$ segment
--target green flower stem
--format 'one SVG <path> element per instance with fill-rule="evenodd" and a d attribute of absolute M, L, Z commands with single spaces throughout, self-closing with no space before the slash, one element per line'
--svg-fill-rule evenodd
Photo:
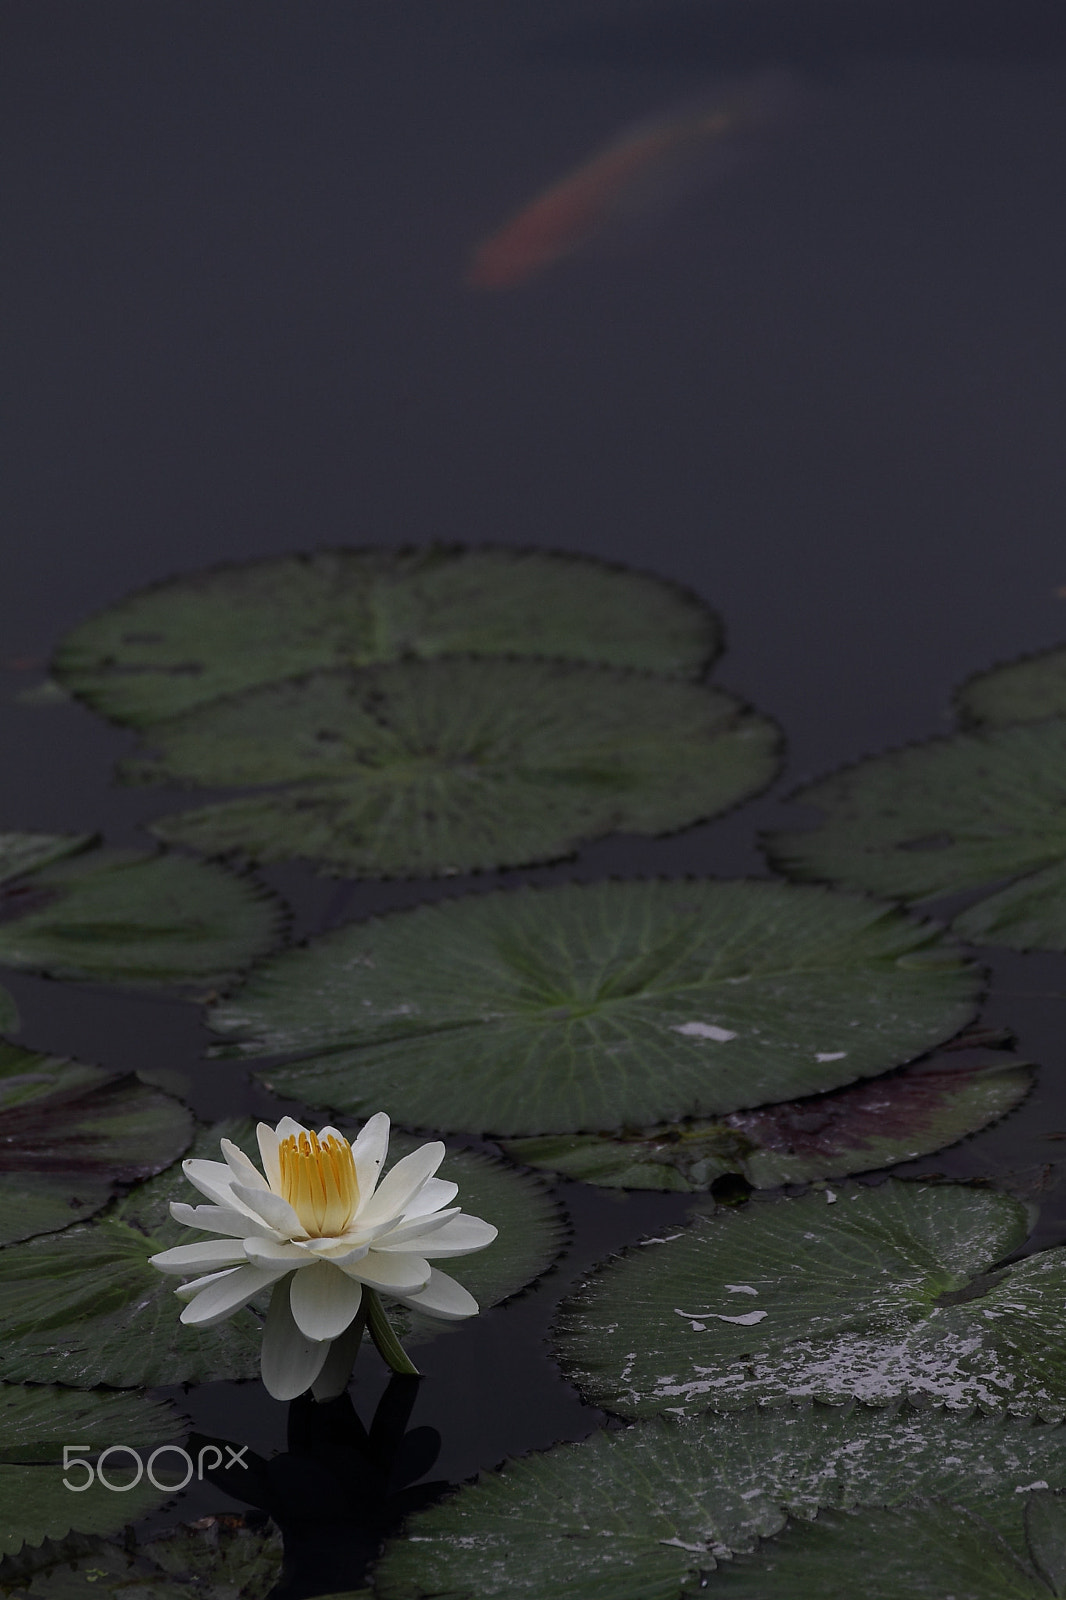
<path fill-rule="evenodd" d="M 419 1377 L 420 1373 L 403 1350 L 382 1306 L 377 1292 L 363 1285 L 363 1304 L 366 1310 L 367 1325 L 376 1348 L 392 1370 L 397 1374 Z"/>

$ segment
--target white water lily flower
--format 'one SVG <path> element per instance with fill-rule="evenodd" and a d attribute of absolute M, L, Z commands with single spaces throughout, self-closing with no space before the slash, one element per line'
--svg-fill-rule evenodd
<path fill-rule="evenodd" d="M 187 1178 L 212 1204 L 194 1206 L 172 1202 L 171 1213 L 180 1222 L 221 1237 L 169 1249 L 149 1258 L 159 1271 L 170 1274 L 201 1274 L 175 1291 L 186 1303 L 180 1321 L 206 1329 L 233 1315 L 267 1287 L 274 1286 L 263 1337 L 262 1376 L 268 1391 L 277 1399 L 292 1399 L 313 1385 L 320 1399 L 345 1387 L 368 1313 L 376 1342 L 382 1317 L 376 1291 L 432 1316 L 453 1320 L 477 1314 L 478 1302 L 454 1279 L 430 1265 L 432 1259 L 468 1254 L 486 1247 L 497 1236 L 497 1228 L 450 1205 L 459 1187 L 434 1176 L 446 1151 L 442 1142 L 428 1143 L 401 1159 L 379 1183 L 389 1141 L 389 1116 L 373 1115 L 352 1144 L 332 1126 L 315 1133 L 287 1116 L 274 1129 L 260 1122 L 257 1132 L 264 1173 L 231 1140 L 220 1141 L 225 1163 L 195 1159 L 182 1162 Z"/>

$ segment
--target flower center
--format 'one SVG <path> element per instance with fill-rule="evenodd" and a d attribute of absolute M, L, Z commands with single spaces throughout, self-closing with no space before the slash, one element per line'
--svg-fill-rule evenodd
<path fill-rule="evenodd" d="M 308 1235 L 315 1237 L 331 1237 L 343 1233 L 357 1209 L 359 1198 L 358 1180 L 350 1145 L 341 1136 L 331 1135 L 322 1142 L 313 1131 L 291 1136 L 281 1140 L 278 1150 L 282 1196 L 294 1209 Z"/>

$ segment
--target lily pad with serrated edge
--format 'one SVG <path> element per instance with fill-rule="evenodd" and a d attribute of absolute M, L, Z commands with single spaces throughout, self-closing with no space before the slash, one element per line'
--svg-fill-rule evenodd
<path fill-rule="evenodd" d="M 0 1040 L 0 1245 L 80 1222 L 104 1207 L 120 1187 L 162 1171 L 187 1149 L 194 1135 L 191 1113 L 178 1101 L 128 1074 L 112 1072 L 65 1059 L 44 1056 Z"/>
<path fill-rule="evenodd" d="M 37 867 L 0 887 L 0 965 L 47 973 L 52 976 L 108 983 L 153 984 L 217 980 L 232 976 L 276 944 L 283 916 L 278 902 L 261 887 L 221 867 L 178 855 L 99 849 Z"/>
<path fill-rule="evenodd" d="M 136 1188 L 97 1220 L 0 1249 L 0 1378 L 10 1381 L 63 1383 L 80 1388 L 106 1383 L 116 1388 L 258 1377 L 261 1324 L 254 1311 L 247 1309 L 203 1332 L 179 1324 L 182 1303 L 174 1295 L 175 1279 L 163 1276 L 147 1263 L 153 1253 L 203 1237 L 169 1217 L 170 1201 L 201 1202 L 178 1165 Z M 564 1233 L 560 1210 L 540 1181 L 476 1152 L 457 1150 L 447 1154 L 439 1175 L 460 1184 L 458 1205 L 500 1226 L 500 1238 L 478 1255 L 456 1261 L 454 1275 L 473 1291 L 483 1309 L 515 1294 L 555 1260 Z M 220 1136 L 231 1138 L 256 1160 L 258 1152 L 251 1123 L 223 1124 L 201 1131 L 191 1154 L 218 1161 Z M 422 1339 L 446 1326 L 427 1317 L 409 1318 L 395 1307 L 395 1321 Z M 400 1134 L 391 1144 L 388 1168 L 409 1145 Z"/>
<path fill-rule="evenodd" d="M 1027 1208 L 1006 1195 L 959 1186 L 889 1181 L 877 1188 L 858 1186 L 772 1202 L 752 1202 L 743 1211 L 701 1217 L 666 1241 L 647 1243 L 595 1271 L 561 1310 L 555 1334 L 564 1372 L 592 1402 L 625 1416 L 774 1404 L 790 1399 L 858 1400 L 882 1406 L 908 1396 L 934 1405 L 1057 1419 L 1066 1414 L 1066 1248 L 1051 1249 L 1000 1269 L 999 1263 L 1023 1244 L 1030 1224 Z"/>
<path fill-rule="evenodd" d="M 832 1088 L 910 1060 L 957 1031 L 972 1014 L 979 978 L 932 929 L 883 906 L 821 890 L 763 882 L 702 881 L 576 884 L 472 896 L 341 928 L 261 966 L 234 996 L 208 1011 L 209 1027 L 235 1041 L 223 1053 L 242 1056 L 285 1055 L 288 1063 L 264 1069 L 273 1088 L 304 1101 L 362 1115 L 386 1105 L 405 1125 L 517 1135 L 604 1129 L 716 1114 Z"/>
<path fill-rule="evenodd" d="M 91 1463 L 110 1446 L 136 1448 L 143 1465 L 156 1447 L 181 1438 L 186 1425 L 171 1404 L 128 1394 L 88 1392 L 51 1387 L 0 1386 L 0 1555 L 16 1554 L 24 1545 L 39 1546 L 46 1540 L 62 1540 L 72 1532 L 107 1535 L 159 1508 L 170 1496 L 144 1476 L 134 1485 L 136 1471 L 130 1451 L 120 1448 L 105 1463 L 106 1476 L 117 1486 L 112 1490 L 94 1480 L 89 1488 L 78 1487 L 88 1481 L 87 1466 L 64 1468 L 64 1447 L 73 1445 L 82 1461 Z M 184 1475 L 175 1457 L 166 1452 L 155 1463 L 155 1475 L 161 1483 L 177 1481 Z M 0 1591 L 4 1580 L 4 1567 L 0 1563 Z"/>
<path fill-rule="evenodd" d="M 128 1591 L 139 1600 L 182 1600 L 202 1596 L 206 1600 L 267 1600 L 281 1576 L 282 1541 L 275 1529 L 252 1530 L 240 1517 L 223 1515 L 204 1519 L 135 1543 L 73 1539 L 0 1564 L 0 1591 L 10 1593 L 12 1582 L 17 1586 L 17 1600 L 73 1600 L 87 1593 Z"/>
<path fill-rule="evenodd" d="M 923 1494 L 942 1494 L 994 1519 L 1002 1534 L 1020 1545 L 1026 1504 L 1049 1485 L 1066 1488 L 1066 1429 L 1009 1419 L 959 1418 L 932 1411 L 891 1413 L 866 1408 L 788 1406 L 731 1416 L 651 1419 L 619 1432 L 603 1432 L 507 1464 L 408 1520 L 403 1537 L 390 1541 L 374 1573 L 378 1600 L 418 1600 L 443 1594 L 454 1600 L 531 1596 L 544 1600 L 672 1600 L 696 1590 L 701 1572 L 728 1571 L 731 1558 L 784 1529 L 787 1517 L 809 1519 L 826 1508 L 900 1504 Z"/>
<path fill-rule="evenodd" d="M 717 617 L 688 592 L 664 580 L 570 554 L 491 548 L 430 546 L 397 550 L 366 548 L 333 549 L 220 567 L 173 579 L 127 597 L 69 632 L 56 651 L 52 672 L 63 685 L 113 720 L 144 727 L 230 694 L 316 670 L 447 655 L 514 655 L 569 659 L 694 679 L 721 650 L 721 629 Z"/>
<path fill-rule="evenodd" d="M 237 853 L 268 862 L 298 857 L 318 861 L 324 870 L 346 876 L 419 876 L 457 873 L 559 858 L 582 842 L 611 832 L 668 833 L 723 812 L 766 786 L 778 770 L 780 737 L 776 726 L 722 691 L 659 677 L 582 665 L 497 658 L 402 662 L 356 672 L 326 672 L 248 691 L 153 727 L 149 738 L 157 756 L 121 764 L 125 780 L 259 790 L 152 822 L 157 837 L 213 854 Z"/>
<path fill-rule="evenodd" d="M 612 1135 L 576 1135 L 506 1141 L 504 1149 L 513 1160 L 574 1179 L 614 1188 L 704 1191 L 726 1174 L 737 1174 L 758 1189 L 872 1170 L 933 1153 L 995 1122 L 1019 1104 L 1033 1086 L 1034 1070 L 1026 1064 L 991 1060 L 975 1051 L 912 1064 L 896 1073 L 814 1097 L 734 1114 L 722 1119 L 686 1122 Z"/>
<path fill-rule="evenodd" d="M 954 704 L 959 719 L 965 726 L 990 729 L 1066 716 L 1066 647 L 1058 647 L 1010 662 L 973 676 L 956 692 Z"/>
<path fill-rule="evenodd" d="M 1043 1600 L 1066 1593 L 1062 1548 L 1066 1535 L 1066 1508 L 1058 1494 L 1032 1494 L 1026 1509 L 1026 1550 L 1018 1553 L 977 1510 L 935 1499 L 900 1508 L 865 1507 L 860 1511 L 824 1513 L 814 1523 L 796 1525 L 757 1552 L 719 1569 L 705 1591 L 726 1600 L 855 1600 L 856 1574 L 861 1573 L 862 1600 L 896 1600 L 905 1595 L 920 1600 Z"/>
<path fill-rule="evenodd" d="M 968 940 L 1017 948 L 1066 949 L 1066 717 L 981 733 L 960 734 L 871 759 L 798 792 L 796 799 L 824 812 L 824 823 L 814 831 L 771 834 L 766 845 L 773 863 L 794 877 L 824 880 L 897 899 L 917 902 L 1017 879 L 956 916 L 953 929 Z"/>
<path fill-rule="evenodd" d="M 79 853 L 95 842 L 95 835 L 58 835 L 21 832 L 0 833 L 0 884 Z"/>

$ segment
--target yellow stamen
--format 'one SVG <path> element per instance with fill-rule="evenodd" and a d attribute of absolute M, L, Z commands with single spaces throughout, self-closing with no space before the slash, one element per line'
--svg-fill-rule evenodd
<path fill-rule="evenodd" d="M 358 1207 L 359 1191 L 356 1171 L 350 1145 L 341 1136 L 332 1134 L 323 1141 L 313 1132 L 285 1137 L 278 1148 L 281 1195 L 295 1210 L 305 1231 L 312 1237 L 334 1237 L 344 1232 Z"/>

